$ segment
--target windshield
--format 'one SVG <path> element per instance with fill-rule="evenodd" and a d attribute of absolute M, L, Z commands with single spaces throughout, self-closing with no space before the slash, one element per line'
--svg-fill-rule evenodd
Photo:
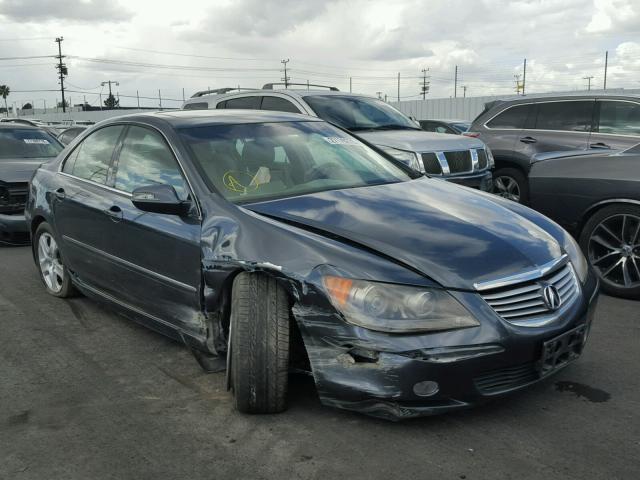
<path fill-rule="evenodd" d="M 38 158 L 55 157 L 61 152 L 63 148 L 59 142 L 48 133 L 41 130 L 25 128 L 0 128 L 0 159 L 31 158 Z"/>
<path fill-rule="evenodd" d="M 407 172 L 348 134 L 324 122 L 300 122 L 224 125 L 197 127 L 180 130 L 181 136 L 190 148 L 196 163 L 211 186 L 232 202 L 241 203 L 294 196 L 315 192 L 405 181 L 411 178 Z"/>
<path fill-rule="evenodd" d="M 409 118 L 383 101 L 374 98 L 349 96 L 329 95 L 323 96 L 319 95 L 303 97 L 320 118 L 351 131 L 368 130 L 375 130 L 410 129 L 421 130 Z"/>

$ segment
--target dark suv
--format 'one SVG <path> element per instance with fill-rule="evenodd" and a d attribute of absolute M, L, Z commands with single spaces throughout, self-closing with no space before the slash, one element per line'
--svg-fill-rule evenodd
<path fill-rule="evenodd" d="M 580 96 L 540 97 L 535 98 L 525 97 L 511 100 L 486 103 L 485 109 L 473 122 L 467 135 L 481 138 L 491 149 L 495 157 L 494 192 L 511 200 L 527 203 L 529 199 L 529 189 L 528 176 L 532 157 L 538 153 L 555 151 L 626 149 L 640 142 L 640 96 L 584 95 Z"/>

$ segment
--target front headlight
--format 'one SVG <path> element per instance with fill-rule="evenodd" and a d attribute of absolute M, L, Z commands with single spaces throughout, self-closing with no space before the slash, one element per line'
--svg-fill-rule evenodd
<path fill-rule="evenodd" d="M 408 286 L 351 279 L 334 276 L 324 276 L 322 279 L 323 285 L 334 307 L 343 314 L 344 318 L 350 323 L 373 330 L 388 332 L 415 332 L 445 330 L 478 326 L 479 324 L 460 303 L 444 290 L 432 288 Z"/>
<path fill-rule="evenodd" d="M 485 145 L 485 149 L 487 157 L 488 162 L 488 166 L 491 170 L 492 169 L 495 167 L 495 160 L 493 156 L 492 152 L 488 145 Z"/>
<path fill-rule="evenodd" d="M 402 162 L 413 169 L 424 173 L 424 169 L 417 153 L 413 152 L 406 151 L 384 146 L 378 146 L 379 150 L 380 149 L 397 160 Z"/>
<path fill-rule="evenodd" d="M 587 277 L 588 271 L 588 263 L 579 246 L 575 239 L 566 232 L 564 235 L 564 241 L 563 248 L 568 255 L 576 273 L 579 278 L 581 283 L 584 283 Z"/>

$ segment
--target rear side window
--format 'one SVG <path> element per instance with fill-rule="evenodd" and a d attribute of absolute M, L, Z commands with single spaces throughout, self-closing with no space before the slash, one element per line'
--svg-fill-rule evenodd
<path fill-rule="evenodd" d="M 599 127 L 598 132 L 603 133 L 640 136 L 640 104 L 630 102 L 612 101 L 600 101 Z"/>
<path fill-rule="evenodd" d="M 296 113 L 300 113 L 300 110 L 291 102 L 280 97 L 270 96 L 263 96 L 261 108 L 263 110 L 276 111 Z"/>
<path fill-rule="evenodd" d="M 594 101 L 564 101 L 562 102 L 554 102 L 540 103 L 538 106 L 538 111 L 535 129 L 563 131 L 586 132 L 590 131 L 591 129 L 593 115 Z"/>
<path fill-rule="evenodd" d="M 500 129 L 520 129 L 524 128 L 531 106 L 532 105 L 518 105 L 509 108 L 499 114 L 488 122 L 487 125 L 489 128 Z"/>
<path fill-rule="evenodd" d="M 136 188 L 151 185 L 164 184 L 173 186 L 180 199 L 186 199 L 188 195 L 186 186 L 179 167 L 171 151 L 160 134 L 150 129 L 137 126 L 131 126 L 127 133 L 118 157 L 118 162 L 115 177 L 115 189 L 130 193 Z"/>
<path fill-rule="evenodd" d="M 251 96 L 247 97 L 242 97 L 230 99 L 220 103 L 217 107 L 218 109 L 222 108 L 229 109 L 260 109 L 260 101 L 261 97 L 257 96 Z"/>
<path fill-rule="evenodd" d="M 103 128 L 90 135 L 81 142 L 67 159 L 63 168 L 63 172 L 71 174 L 77 177 L 92 181 L 103 185 L 107 183 L 112 154 L 124 127 L 118 125 Z"/>
<path fill-rule="evenodd" d="M 208 109 L 208 103 L 206 102 L 195 102 L 193 103 L 185 104 L 183 108 L 183 109 L 188 110 L 195 110 Z"/>

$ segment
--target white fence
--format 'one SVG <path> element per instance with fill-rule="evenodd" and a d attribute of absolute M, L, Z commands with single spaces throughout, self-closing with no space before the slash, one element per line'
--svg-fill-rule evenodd
<path fill-rule="evenodd" d="M 67 112 L 63 113 L 61 109 L 57 112 L 50 110 L 46 112 L 40 109 L 33 110 L 19 110 L 19 117 L 26 119 L 36 119 L 48 123 L 71 123 L 81 121 L 85 121 L 98 122 L 105 119 L 128 114 L 147 112 L 154 111 L 153 109 L 120 109 L 108 110 L 82 111 L 80 107 L 67 108 Z M 165 110 L 172 110 L 170 109 L 162 109 Z"/>

